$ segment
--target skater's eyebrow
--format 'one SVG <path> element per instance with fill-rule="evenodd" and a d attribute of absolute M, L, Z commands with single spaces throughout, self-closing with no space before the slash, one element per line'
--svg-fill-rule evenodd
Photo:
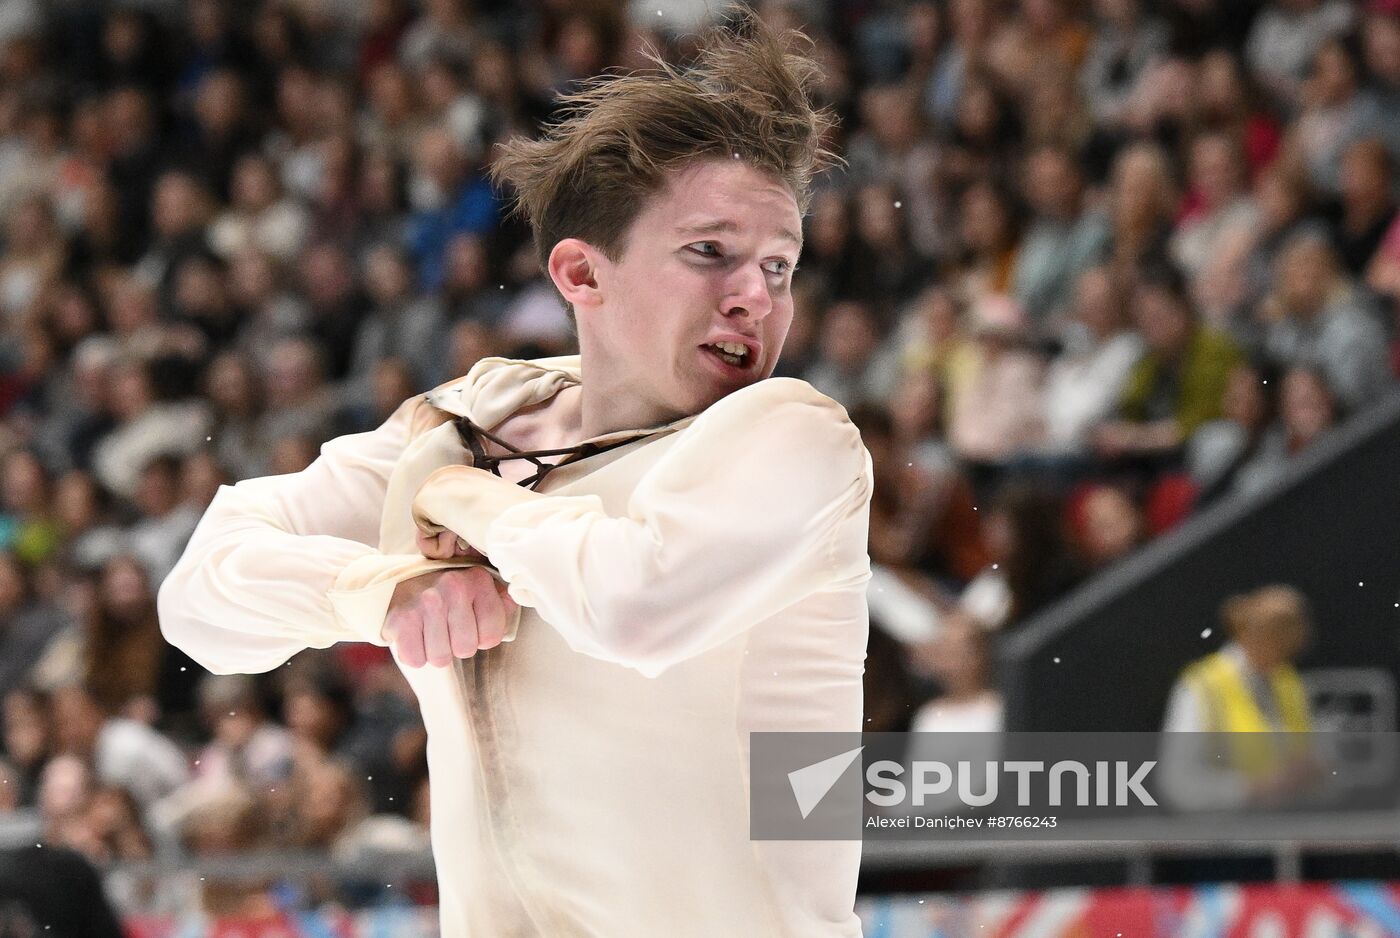
<path fill-rule="evenodd" d="M 732 221 L 721 219 L 708 222 L 679 226 L 675 229 L 677 233 L 687 234 L 733 233 L 739 231 L 739 226 Z M 782 239 L 789 241 L 800 248 L 802 244 L 801 238 L 784 226 L 779 233 Z"/>

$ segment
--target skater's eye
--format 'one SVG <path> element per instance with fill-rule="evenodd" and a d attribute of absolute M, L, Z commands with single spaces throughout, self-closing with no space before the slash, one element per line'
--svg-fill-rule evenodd
<path fill-rule="evenodd" d="M 791 263 L 783 259 L 779 259 L 769 262 L 763 267 L 768 273 L 780 276 L 787 273 L 795 268 Z"/>
<path fill-rule="evenodd" d="M 687 246 L 687 250 L 706 258 L 717 258 L 722 256 L 714 242 L 704 241 L 706 242 L 697 242 Z"/>

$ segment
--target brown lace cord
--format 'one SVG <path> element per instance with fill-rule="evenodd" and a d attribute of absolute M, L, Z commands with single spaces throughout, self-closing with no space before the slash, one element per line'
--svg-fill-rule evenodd
<path fill-rule="evenodd" d="M 537 451 L 522 451 L 474 424 L 465 417 L 458 417 L 455 423 L 460 438 L 473 454 L 473 467 L 488 469 L 500 478 L 499 463 L 511 459 L 526 459 L 537 467 L 537 471 L 533 476 L 519 481 L 519 485 L 535 490 L 549 472 L 560 467 L 655 434 L 644 433 L 607 444 L 588 443 L 561 449 Z M 507 455 L 493 456 L 486 453 L 479 437 L 483 437 L 510 451 Z M 555 464 L 544 463 L 537 457 L 570 454 Z"/>

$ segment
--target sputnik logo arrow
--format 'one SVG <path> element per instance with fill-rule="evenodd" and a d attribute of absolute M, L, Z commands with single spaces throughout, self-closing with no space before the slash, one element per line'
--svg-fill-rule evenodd
<path fill-rule="evenodd" d="M 863 750 L 862 746 L 837 755 L 788 773 L 788 779 L 803 819 L 806 819 L 836 783 L 845 771 Z"/>

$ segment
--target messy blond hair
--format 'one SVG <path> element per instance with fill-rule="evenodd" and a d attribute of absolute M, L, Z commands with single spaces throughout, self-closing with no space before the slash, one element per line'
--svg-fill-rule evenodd
<path fill-rule="evenodd" d="M 735 158 L 786 183 L 804 214 L 809 206 L 811 177 L 836 159 L 821 143 L 835 119 L 828 110 L 815 108 L 808 93 L 820 73 L 816 62 L 792 48 L 811 41 L 793 29 L 779 35 L 750 14 L 744 14 L 730 27 L 713 27 L 702 40 L 695 62 L 686 69 L 667 63 L 652 51 L 646 55 L 656 68 L 638 72 L 599 76 L 560 100 L 560 119 L 546 127 L 540 139 L 515 138 L 503 144 L 490 170 L 493 181 L 513 189 L 513 208 L 528 220 L 542 267 L 559 240 L 579 237 L 615 261 L 622 255 L 627 232 L 648 197 L 663 188 L 669 175 L 698 159 Z"/>

